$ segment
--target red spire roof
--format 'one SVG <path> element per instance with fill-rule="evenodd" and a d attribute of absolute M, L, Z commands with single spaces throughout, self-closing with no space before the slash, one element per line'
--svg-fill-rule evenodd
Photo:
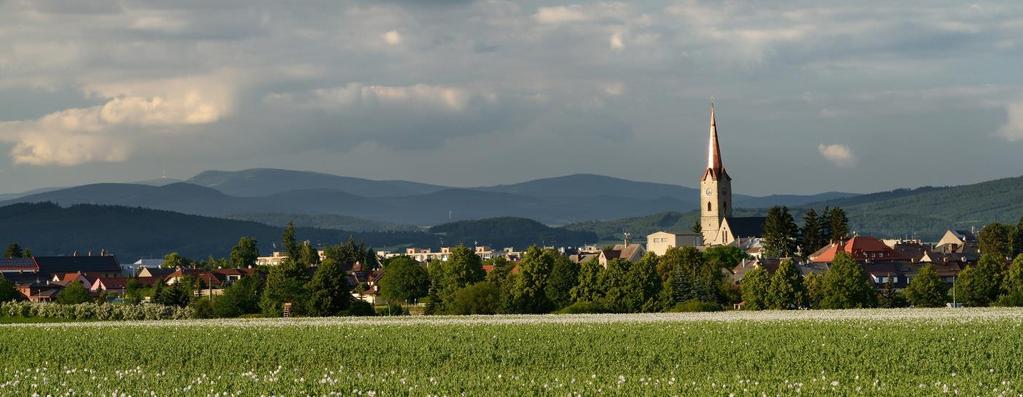
<path fill-rule="evenodd" d="M 722 177 L 730 179 L 727 174 L 724 168 L 719 146 L 714 105 L 712 102 L 710 112 L 710 121 L 707 166 L 704 176 L 704 180 L 709 174 L 712 178 L 717 179 Z"/>

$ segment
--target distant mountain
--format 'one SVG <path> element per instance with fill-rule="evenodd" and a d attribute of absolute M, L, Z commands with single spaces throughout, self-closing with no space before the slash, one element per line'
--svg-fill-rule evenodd
<path fill-rule="evenodd" d="M 505 247 L 518 247 L 522 248 L 534 245 L 578 246 L 597 242 L 597 235 L 591 232 L 570 230 L 563 228 L 552 228 L 530 219 L 507 217 L 468 221 L 462 221 L 435 226 L 429 229 L 430 233 L 437 234 L 443 238 L 445 244 L 473 246 L 478 244 L 491 246 L 497 249 Z"/>
<path fill-rule="evenodd" d="M 180 179 L 164 177 L 160 178 L 131 182 L 131 184 L 136 184 L 154 186 L 163 186 L 171 184 L 185 182 Z"/>
<path fill-rule="evenodd" d="M 241 236 L 255 237 L 262 253 L 270 253 L 274 242 L 279 243 L 283 229 L 254 222 L 221 219 L 157 210 L 113 206 L 77 205 L 64 208 L 51 203 L 17 204 L 0 208 L 0 241 L 7 242 L 17 241 L 37 255 L 67 255 L 77 251 L 83 255 L 89 252 L 98 253 L 104 249 L 116 255 L 123 262 L 142 258 L 160 257 L 169 252 L 175 251 L 189 257 L 204 258 L 209 255 L 225 258 Z M 359 233 L 309 228 L 297 228 L 298 239 L 311 241 L 317 244 L 328 244 L 342 242 L 350 236 L 376 247 L 411 245 L 424 246 L 439 246 L 439 238 L 420 232 Z"/>
<path fill-rule="evenodd" d="M 238 171 L 205 171 L 185 181 L 197 185 L 212 188 L 229 195 L 244 197 L 257 197 L 298 190 L 321 190 L 325 189 L 341 191 L 364 197 L 404 196 L 431 193 L 446 187 L 421 183 L 404 181 L 382 181 L 340 176 L 314 172 L 277 169 L 249 169 Z"/>
<path fill-rule="evenodd" d="M 556 197 L 562 198 L 595 197 L 599 196 L 612 197 L 620 197 L 634 199 L 652 199 L 671 198 L 695 207 L 699 196 L 698 189 L 676 185 L 648 182 L 639 182 L 618 178 L 589 174 L 575 174 L 565 176 L 539 179 L 515 184 L 490 186 L 477 188 L 479 190 L 519 194 L 545 198 Z M 738 196 L 744 198 L 749 196 Z"/>
<path fill-rule="evenodd" d="M 315 215 L 307 214 L 271 213 L 248 213 L 246 214 L 237 214 L 226 216 L 230 219 L 258 222 L 274 226 L 285 227 L 290 221 L 297 227 L 307 227 L 325 229 L 337 229 L 357 232 L 422 231 L 421 227 L 365 219 L 342 215 L 326 214 L 319 214 Z"/>
<path fill-rule="evenodd" d="M 337 215 L 384 223 L 408 225 L 435 225 L 446 222 L 499 217 L 530 218 L 549 225 L 561 225 L 590 220 L 604 220 L 638 216 L 665 211 L 688 211 L 697 208 L 698 191 L 687 187 L 584 174 L 543 179 L 516 184 L 474 188 L 455 188 L 401 181 L 376 181 L 308 172 L 270 169 L 253 169 L 240 171 L 206 171 L 184 182 L 163 184 L 153 181 L 142 184 L 103 183 L 25 194 L 0 201 L 0 205 L 28 202 L 54 202 L 62 205 L 83 204 L 117 205 L 161 209 L 191 214 L 222 217 L 249 214 Z M 799 205 L 809 201 L 847 197 L 846 193 L 827 193 L 813 196 L 786 195 L 762 197 L 736 195 L 737 207 L 774 204 Z M 243 218 L 271 223 L 274 219 L 257 219 L 250 216 Z"/>

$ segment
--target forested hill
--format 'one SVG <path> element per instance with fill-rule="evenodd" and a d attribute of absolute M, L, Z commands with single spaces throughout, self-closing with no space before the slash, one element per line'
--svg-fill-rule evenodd
<path fill-rule="evenodd" d="M 974 226 L 978 228 L 991 222 L 1016 223 L 1023 215 L 1023 177 L 1014 177 L 968 185 L 944 187 L 923 187 L 915 189 L 902 189 L 814 203 L 790 209 L 800 224 L 806 209 L 814 208 L 819 212 L 827 206 L 844 208 L 850 221 L 850 229 L 858 234 L 889 238 L 918 238 L 934 241 L 948 228 L 969 229 Z M 608 221 L 575 223 L 566 227 L 572 230 L 589 231 L 597 233 L 601 241 L 619 240 L 624 230 L 638 237 L 657 230 L 683 232 L 688 231 L 699 215 L 696 211 L 683 213 L 673 212 L 662 212 L 640 217 L 626 218 Z M 738 209 L 734 216 L 747 216 L 764 215 L 767 211 L 763 209 L 752 210 Z"/>
<path fill-rule="evenodd" d="M 259 242 L 260 252 L 266 254 L 272 250 L 272 243 L 280 240 L 283 229 L 254 222 L 222 219 L 150 209 L 94 205 L 76 205 L 64 208 L 52 203 L 14 204 L 0 209 L 0 242 L 6 243 L 16 241 L 37 255 L 69 255 L 76 251 L 83 255 L 90 251 L 97 253 L 104 249 L 116 255 L 123 262 L 143 258 L 161 257 L 166 253 L 175 251 L 192 258 L 204 258 L 210 255 L 225 257 L 241 236 L 251 236 Z M 373 232 L 351 233 L 343 231 L 308 228 L 297 228 L 297 238 L 320 244 L 329 244 L 342 242 L 351 236 L 372 246 L 385 247 L 394 244 L 410 244 L 435 247 L 439 242 L 436 236 L 419 232 Z"/>
<path fill-rule="evenodd" d="M 522 248 L 533 245 L 578 246 L 597 242 L 597 234 L 589 231 L 578 231 L 561 228 L 552 228 L 533 220 L 522 218 L 504 217 L 470 221 L 460 221 L 432 227 L 429 231 L 443 237 L 446 245 L 489 245 L 497 249 L 508 247 L 517 247 Z"/>
<path fill-rule="evenodd" d="M 1012 177 L 975 184 L 946 187 L 926 187 L 909 190 L 900 190 L 864 195 L 845 199 L 814 203 L 811 207 L 838 206 L 844 208 L 849 216 L 851 228 L 863 234 L 898 237 L 916 235 L 925 239 L 932 239 L 949 227 L 968 229 L 972 226 L 979 227 L 992 222 L 1007 222 L 1016 223 L 1023 215 L 1023 177 Z"/>

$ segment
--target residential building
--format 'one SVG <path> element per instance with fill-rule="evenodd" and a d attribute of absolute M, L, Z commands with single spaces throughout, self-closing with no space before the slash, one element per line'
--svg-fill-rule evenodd
<path fill-rule="evenodd" d="M 843 252 L 850 256 L 854 261 L 861 262 L 871 261 L 878 262 L 886 262 L 904 260 L 908 259 L 898 254 L 894 249 L 884 244 L 881 240 L 872 237 L 864 236 L 856 236 L 841 243 L 833 243 L 822 248 L 809 256 L 809 261 L 813 263 L 831 263 L 839 252 Z"/>
<path fill-rule="evenodd" d="M 645 255 L 646 251 L 644 247 L 640 244 L 633 243 L 628 245 L 622 244 L 618 244 L 610 249 L 605 249 L 601 251 L 598 257 L 598 260 L 602 267 L 607 267 L 608 262 L 615 259 L 620 259 L 631 262 L 639 261 Z"/>
<path fill-rule="evenodd" d="M 698 233 L 676 233 L 664 231 L 658 231 L 647 236 L 646 250 L 654 253 L 659 256 L 663 256 L 670 248 L 689 246 L 687 247 L 698 247 L 703 245 L 702 235 Z"/>

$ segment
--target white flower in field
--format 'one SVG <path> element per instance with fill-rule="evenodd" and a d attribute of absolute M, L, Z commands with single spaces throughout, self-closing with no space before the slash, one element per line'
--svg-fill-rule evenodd
<path fill-rule="evenodd" d="M 839 381 L 835 380 L 831 382 L 831 386 L 836 387 L 839 385 Z"/>

